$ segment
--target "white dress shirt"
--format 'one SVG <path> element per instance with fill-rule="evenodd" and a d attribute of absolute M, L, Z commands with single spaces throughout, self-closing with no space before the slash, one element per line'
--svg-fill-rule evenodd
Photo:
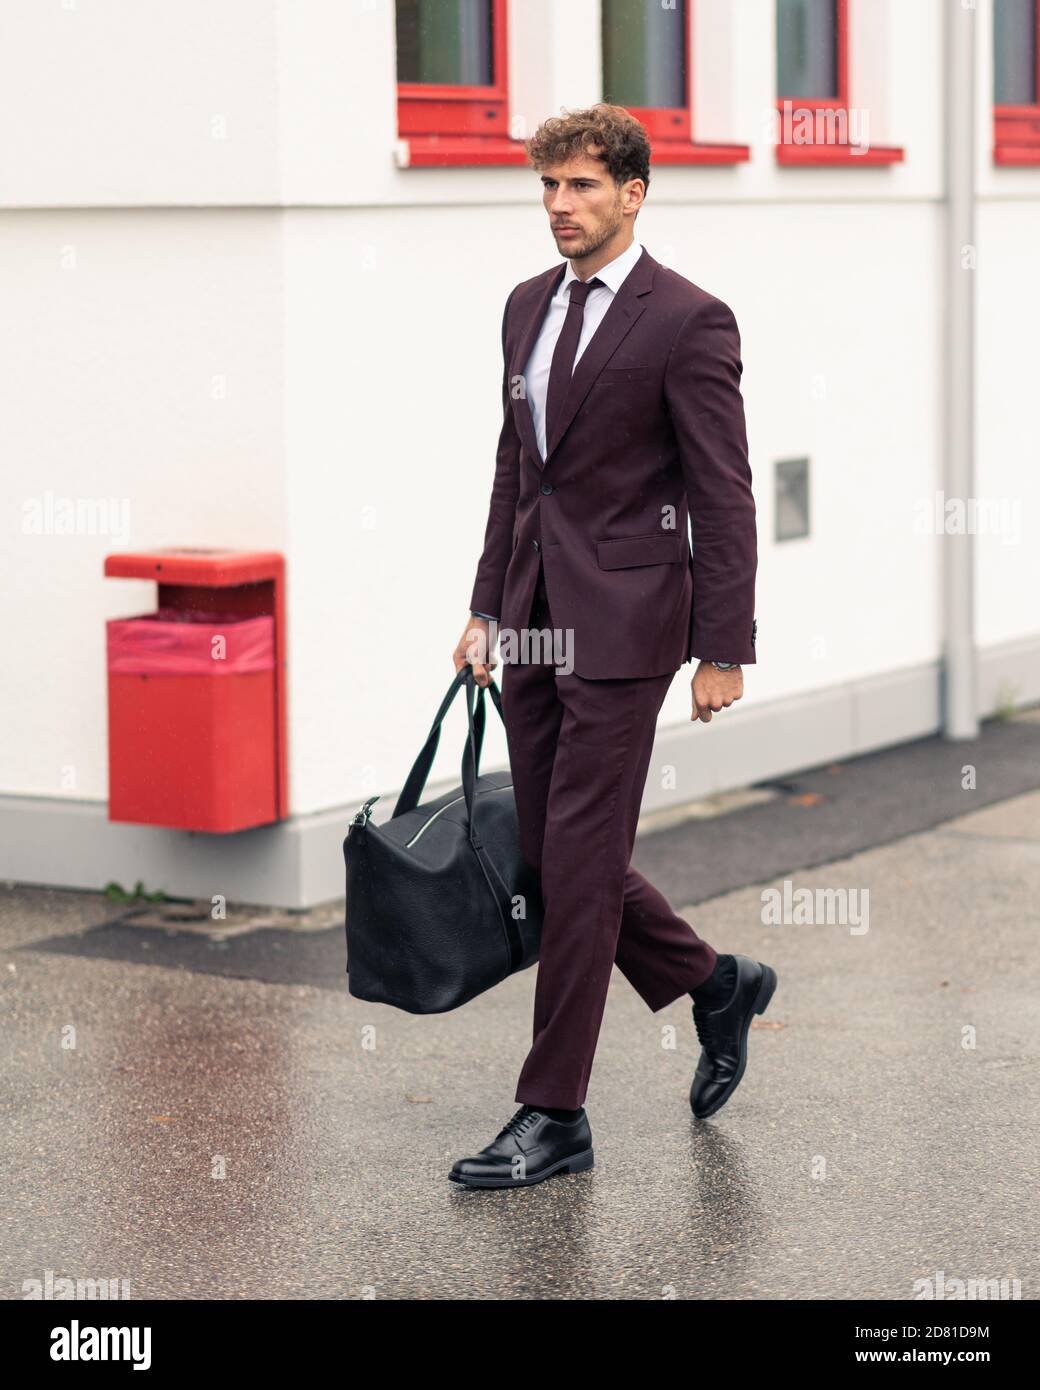
<path fill-rule="evenodd" d="M 567 314 L 570 302 L 570 284 L 578 278 L 572 262 L 568 260 L 565 274 L 557 291 L 551 299 L 538 337 L 524 371 L 525 388 L 535 427 L 538 446 L 544 461 L 547 449 L 545 412 L 549 375 L 553 354 Z M 593 275 L 604 283 L 591 290 L 585 303 L 582 328 L 575 356 L 575 366 L 601 322 L 621 285 L 642 255 L 643 246 L 635 241 L 623 252 Z"/>
<path fill-rule="evenodd" d="M 564 277 L 557 291 L 550 301 L 539 335 L 524 371 L 525 387 L 534 422 L 539 450 L 544 461 L 547 449 L 545 419 L 545 410 L 549 376 L 553 353 L 569 307 L 570 283 L 578 278 L 572 262 L 568 260 Z M 582 329 L 575 355 L 575 365 L 601 322 L 621 285 L 643 253 L 643 245 L 634 241 L 623 253 L 596 272 L 593 277 L 604 282 L 591 290 L 584 306 Z M 498 617 L 473 611 L 472 615 L 497 622 Z"/>

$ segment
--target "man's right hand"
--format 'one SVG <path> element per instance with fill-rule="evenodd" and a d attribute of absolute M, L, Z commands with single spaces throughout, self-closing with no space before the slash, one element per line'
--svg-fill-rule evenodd
<path fill-rule="evenodd" d="M 453 662 L 457 673 L 467 664 L 472 665 L 476 684 L 487 687 L 491 672 L 498 663 L 494 648 L 497 643 L 497 624 L 492 624 L 488 620 L 471 616 L 467 621 L 464 631 L 453 653 Z M 492 636 L 492 626 L 495 630 Z"/>

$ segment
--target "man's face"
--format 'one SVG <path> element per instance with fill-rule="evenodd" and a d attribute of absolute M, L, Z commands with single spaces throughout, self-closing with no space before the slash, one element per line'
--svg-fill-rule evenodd
<path fill-rule="evenodd" d="M 543 203 L 549 216 L 551 229 L 561 255 L 569 259 L 588 257 L 621 229 L 625 217 L 624 208 L 639 205 L 643 185 L 640 179 L 617 186 L 603 162 L 586 153 L 542 171 Z"/>

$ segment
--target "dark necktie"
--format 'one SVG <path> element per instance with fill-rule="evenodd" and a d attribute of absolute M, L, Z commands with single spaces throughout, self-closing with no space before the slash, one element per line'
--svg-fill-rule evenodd
<path fill-rule="evenodd" d="M 583 325 L 584 306 L 590 291 L 604 283 L 595 278 L 586 282 L 571 280 L 567 314 L 553 353 L 548 381 L 546 403 L 546 450 L 550 447 L 570 387 L 577 349 Z"/>

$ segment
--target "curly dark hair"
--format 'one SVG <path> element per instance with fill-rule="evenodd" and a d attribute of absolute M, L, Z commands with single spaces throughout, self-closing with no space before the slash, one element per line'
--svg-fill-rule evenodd
<path fill-rule="evenodd" d="M 588 108 L 569 111 L 564 107 L 562 116 L 547 118 L 524 144 L 531 165 L 540 171 L 584 153 L 603 160 L 616 185 L 637 177 L 649 188 L 651 147 L 646 128 L 624 108 L 607 103 L 599 103 Z"/>

